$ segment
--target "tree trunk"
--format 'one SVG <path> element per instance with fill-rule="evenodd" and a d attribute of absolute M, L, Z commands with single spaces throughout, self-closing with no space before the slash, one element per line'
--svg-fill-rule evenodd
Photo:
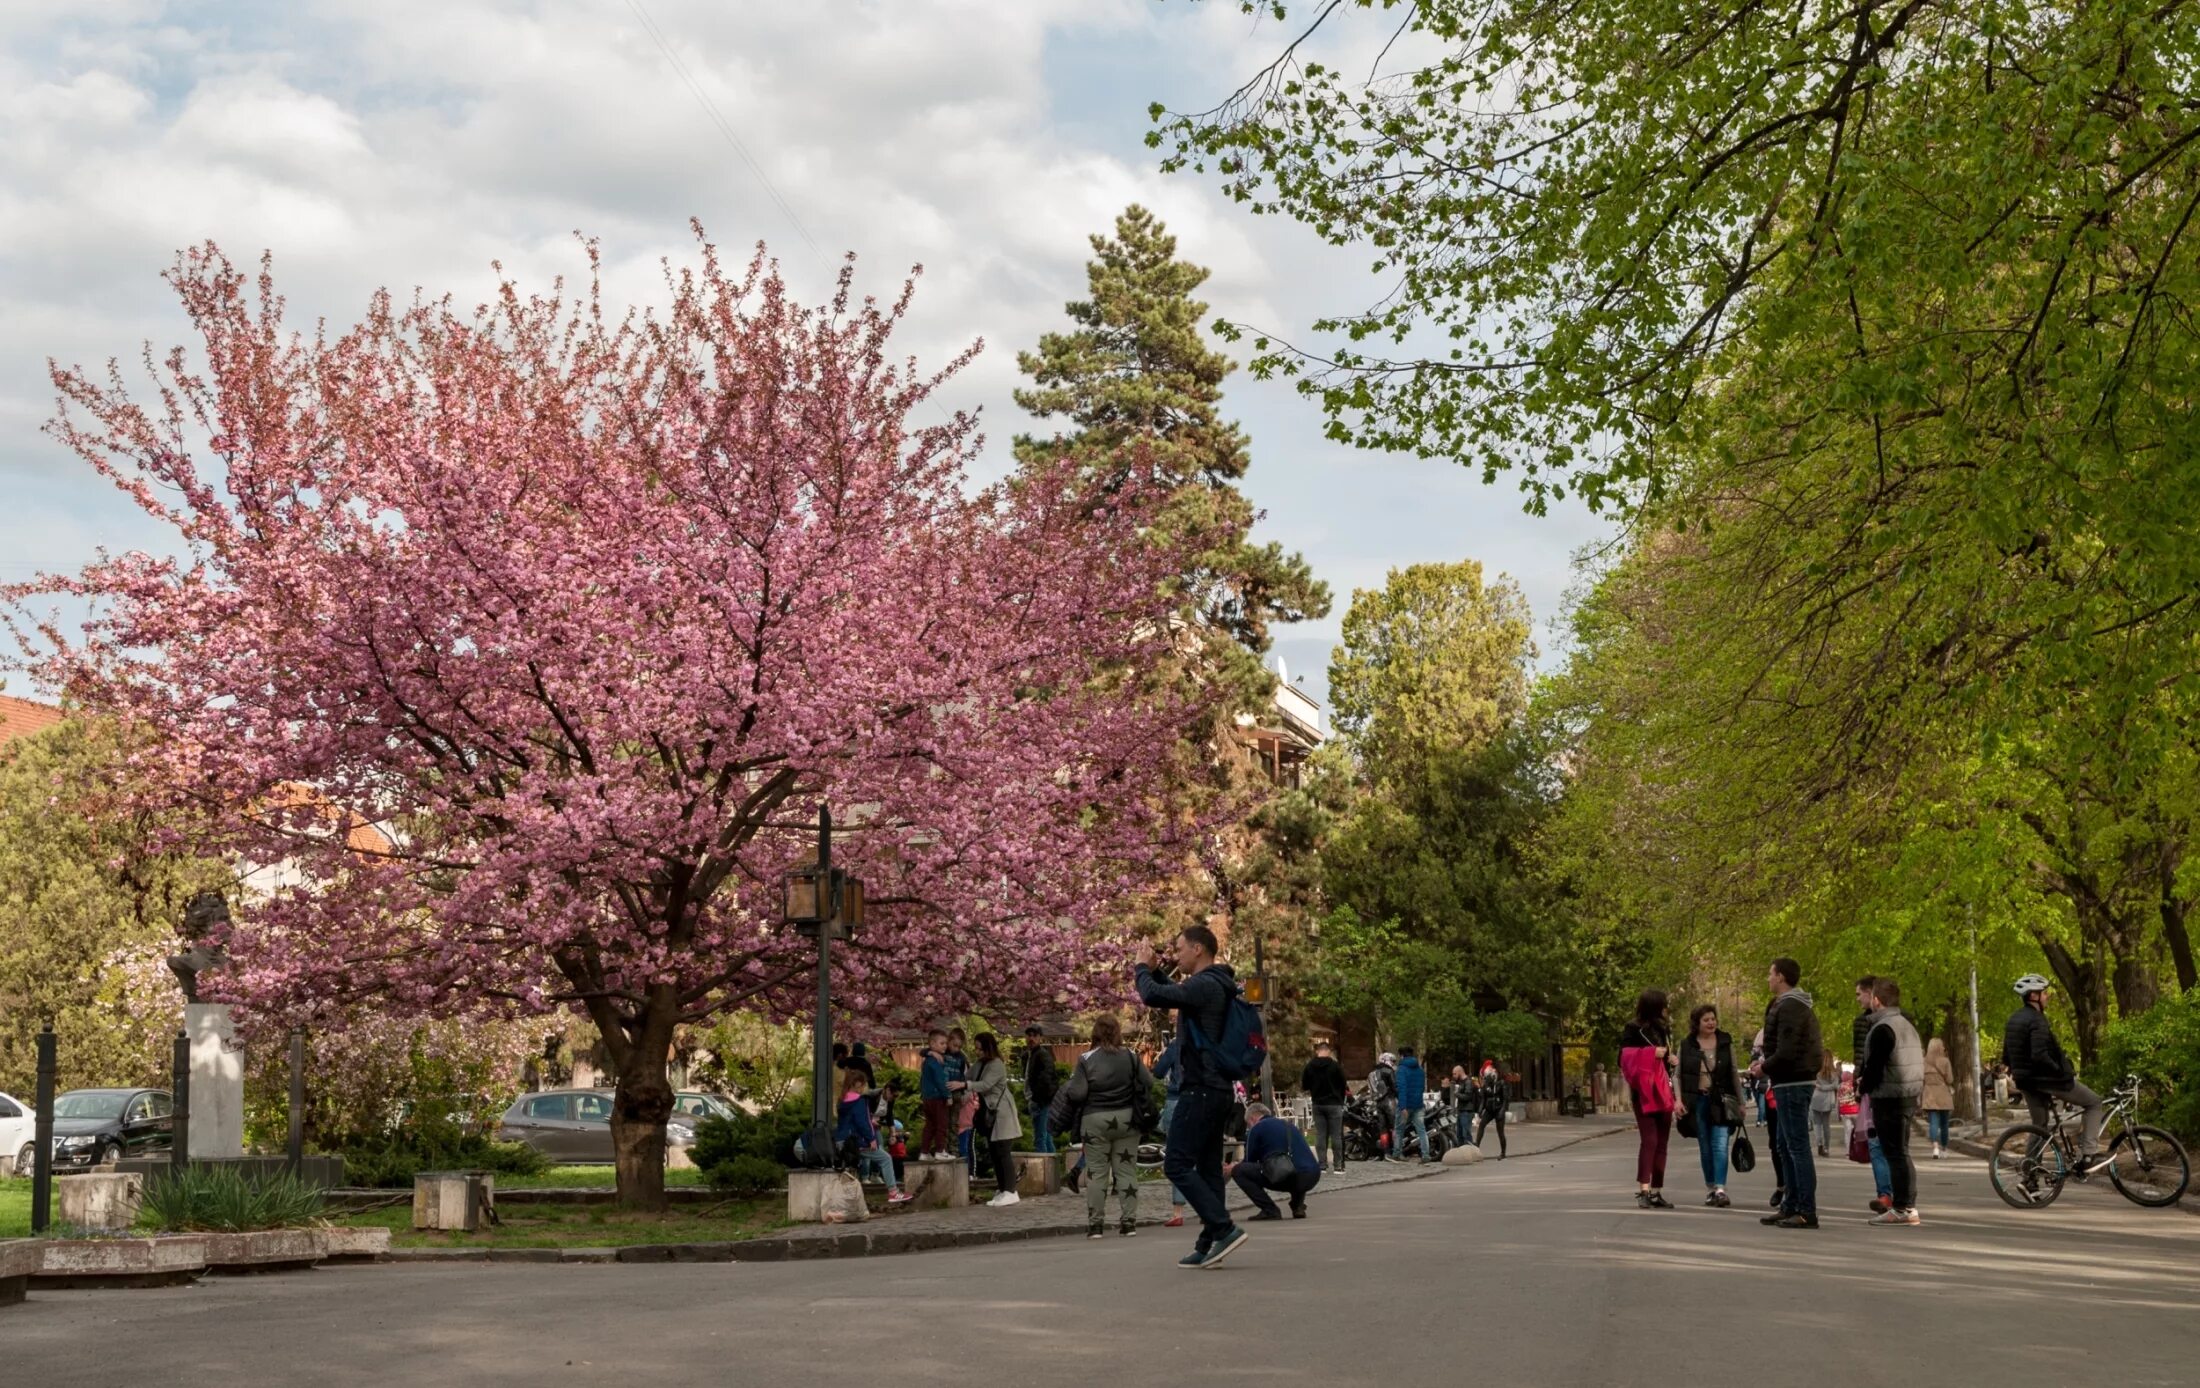
<path fill-rule="evenodd" d="M 623 1208 L 650 1211 L 665 1211 L 666 1122 L 673 1111 L 673 1093 L 667 1073 L 666 1057 L 660 1053 L 653 1061 L 637 1056 L 621 1067 L 615 1090 L 612 1129 L 619 1206 Z"/>
<path fill-rule="evenodd" d="M 1970 1024 L 1969 1000 L 1967 996 L 1945 1005 L 1940 1031 L 1955 1079 L 1955 1117 L 1968 1122 L 1978 1120 L 1979 1064 L 1977 1038 Z"/>
<path fill-rule="evenodd" d="M 2144 958 L 2133 955 L 2117 955 L 2113 971 L 2114 991 L 2119 1017 L 2132 1017 L 2149 1010 L 2159 1000 L 2159 986 L 2153 970 Z"/>
<path fill-rule="evenodd" d="M 2158 906 L 2164 937 L 2169 949 L 2180 989 L 2188 993 L 2200 986 L 2187 921 L 2189 904 L 2179 898 L 2176 891 L 2174 866 L 2165 860 L 2161 877 L 2161 889 Z"/>

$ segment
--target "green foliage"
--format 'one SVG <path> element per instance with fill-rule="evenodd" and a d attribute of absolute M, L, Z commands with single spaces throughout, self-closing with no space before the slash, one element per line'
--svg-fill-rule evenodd
<path fill-rule="evenodd" d="M 66 1085 L 143 1084 L 166 1074 L 167 1044 L 181 1023 L 181 995 L 159 961 L 172 950 L 183 905 L 195 891 L 228 883 L 227 867 L 163 848 L 161 834 L 178 827 L 119 809 L 113 791 L 127 772 L 124 747 L 108 726 L 72 718 L 34 735 L 0 745 L 0 925 L 0 1088 L 22 1095 L 30 1090 L 35 1067 L 34 1038 L 44 1018 L 53 1018 Z"/>
<path fill-rule="evenodd" d="M 813 1113 L 806 1095 L 790 1095 L 774 1108 L 730 1118 L 709 1118 L 699 1124 L 690 1156 L 713 1186 L 736 1194 L 783 1185 L 787 1160 L 794 1140 L 807 1131 Z M 767 1167 L 771 1173 L 763 1185 L 757 1184 Z"/>
<path fill-rule="evenodd" d="M 396 1188 L 410 1186 L 418 1172 L 448 1170 L 484 1170 L 500 1174 L 535 1175 L 549 1168 L 549 1159 L 525 1143 L 500 1141 L 447 1125 L 425 1126 L 409 1125 L 377 1141 L 360 1141 L 342 1149 L 346 1181 L 354 1186 Z"/>
<path fill-rule="evenodd" d="M 750 1012 L 727 1012 L 693 1034 L 695 1043 L 710 1054 L 710 1060 L 696 1069 L 693 1078 L 699 1083 L 714 1082 L 731 1094 L 769 1109 L 778 1105 L 796 1091 L 808 1088 L 814 1055 L 809 1027 L 799 1022 L 780 1023 Z"/>
<path fill-rule="evenodd" d="M 324 1207 L 324 1194 L 319 1188 L 285 1171 L 266 1176 L 247 1175 L 240 1167 L 224 1164 L 200 1164 L 152 1176 L 146 1184 L 139 1222 L 164 1232 L 245 1232 L 302 1227 L 318 1221 Z"/>
<path fill-rule="evenodd" d="M 2143 1085 L 2141 1117 L 2172 1130 L 2189 1145 L 2200 1147 L 2200 992 L 2189 991 L 2177 998 L 2163 1001 L 2143 1014 L 2118 1020 L 2108 1028 L 2092 1087 L 2104 1093 L 2128 1074 L 2138 1074 Z"/>

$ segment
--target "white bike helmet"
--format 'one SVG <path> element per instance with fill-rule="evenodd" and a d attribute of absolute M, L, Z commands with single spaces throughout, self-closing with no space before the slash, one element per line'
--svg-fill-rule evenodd
<path fill-rule="evenodd" d="M 2015 980 L 2012 986 L 2014 991 L 2021 997 L 2033 992 L 2047 991 L 2053 986 L 2051 980 L 2036 973 L 2029 973 Z"/>

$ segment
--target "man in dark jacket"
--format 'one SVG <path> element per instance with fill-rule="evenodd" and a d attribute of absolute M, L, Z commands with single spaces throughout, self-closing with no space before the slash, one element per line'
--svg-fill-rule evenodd
<path fill-rule="evenodd" d="M 1876 979 L 1866 975 L 1856 983 L 1856 998 L 1859 1010 L 1852 1024 L 1852 1058 L 1860 1075 L 1864 1065 L 1868 1039 L 1876 1003 L 1873 990 Z M 1867 1148 L 1875 1183 L 1875 1198 L 1870 1204 L 1875 1215 L 1893 1207 L 1893 1185 L 1889 1161 L 1880 1137 L 1868 1136 Z M 1867 1125 L 1867 1133 L 1876 1133 L 1876 1124 Z"/>
<path fill-rule="evenodd" d="M 1305 1195 L 1317 1185 L 1322 1170 L 1311 1148 L 1295 1126 L 1270 1113 L 1265 1105 L 1257 1102 L 1247 1105 L 1248 1126 L 1244 1147 L 1244 1158 L 1230 1170 L 1237 1185 L 1258 1208 L 1253 1220 L 1277 1220 L 1283 1217 L 1269 1191 L 1287 1194 L 1292 1218 L 1306 1218 Z M 1277 1158 L 1288 1158 L 1289 1175 L 1282 1174 L 1283 1161 Z"/>
<path fill-rule="evenodd" d="M 1892 978 L 1873 978 L 1870 993 L 1876 1008 L 1868 1015 L 1865 1048 L 1860 1052 L 1858 1088 L 1871 1101 L 1871 1120 L 1889 1172 L 1890 1183 L 1887 1208 L 1877 1211 L 1873 1223 L 1884 1225 L 1916 1225 L 1921 1222 L 1916 1209 L 1916 1175 L 1908 1151 L 1909 1125 L 1923 1091 L 1924 1051 L 1916 1030 L 1900 1008 L 1900 988 Z"/>
<path fill-rule="evenodd" d="M 1343 1117 L 1348 1097 L 1347 1079 L 1329 1041 L 1317 1042 L 1315 1055 L 1302 1070 L 1301 1085 L 1312 1107 L 1315 1129 L 1314 1152 L 1319 1165 L 1326 1155 L 1330 1171 L 1340 1173 L 1344 1170 Z"/>
<path fill-rule="evenodd" d="M 2009 1069 L 2013 1086 L 2025 1099 L 2032 1124 L 2049 1127 L 2052 1098 L 2059 1098 L 2083 1110 L 2081 1152 L 2085 1160 L 2078 1174 L 2090 1175 L 2106 1163 L 2100 1152 L 2100 1138 L 2106 1115 L 2103 1099 L 2076 1079 L 2076 1072 L 2044 1014 L 2051 982 L 2038 974 L 2026 974 L 2012 985 L 2023 1003 L 2005 1024 L 2002 1063 Z"/>
<path fill-rule="evenodd" d="M 1822 1035 L 1810 995 L 1799 988 L 1800 968 L 1796 961 L 1785 957 L 1772 960 L 1767 979 L 1773 996 L 1764 1018 L 1764 1057 L 1750 1068 L 1769 1081 L 1775 1108 L 1774 1141 L 1780 1146 L 1783 1182 L 1782 1206 L 1760 1222 L 1790 1228 L 1817 1228 L 1819 1223 L 1815 1205 L 1816 1175 L 1808 1128 L 1810 1098 L 1822 1057 Z"/>
<path fill-rule="evenodd" d="M 1032 1118 L 1033 1151 L 1052 1154 L 1057 1149 L 1048 1111 L 1058 1087 L 1058 1074 L 1051 1048 L 1044 1045 L 1040 1028 L 1032 1024 L 1025 1029 L 1025 1046 L 1024 1077 L 1027 1100 Z"/>
<path fill-rule="evenodd" d="M 1226 1207 L 1222 1157 L 1225 1127 L 1235 1110 L 1234 1083 L 1218 1071 L 1209 1053 L 1193 1037 L 1194 1029 L 1211 1044 L 1224 1035 L 1231 1001 L 1240 989 L 1230 968 L 1216 962 L 1217 938 L 1205 925 L 1187 926 L 1174 940 L 1176 982 L 1163 972 L 1161 957 L 1150 945 L 1134 973 L 1138 996 L 1147 1007 L 1177 1011 L 1179 1090 L 1165 1144 L 1164 1173 L 1186 1198 L 1202 1225 L 1194 1251 L 1178 1264 L 1191 1269 L 1215 1266 L 1242 1246 L 1247 1234 L 1231 1220 Z"/>

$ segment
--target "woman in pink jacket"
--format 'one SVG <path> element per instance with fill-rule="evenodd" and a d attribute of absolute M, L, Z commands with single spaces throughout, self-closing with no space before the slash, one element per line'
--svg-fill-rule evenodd
<path fill-rule="evenodd" d="M 1670 1077 L 1669 1003 L 1666 992 L 1650 988 L 1639 995 L 1635 1019 L 1623 1029 L 1620 1044 L 1620 1064 L 1638 1126 L 1637 1203 L 1642 1208 L 1673 1209 L 1662 1193 L 1669 1142 L 1676 1104 Z"/>

